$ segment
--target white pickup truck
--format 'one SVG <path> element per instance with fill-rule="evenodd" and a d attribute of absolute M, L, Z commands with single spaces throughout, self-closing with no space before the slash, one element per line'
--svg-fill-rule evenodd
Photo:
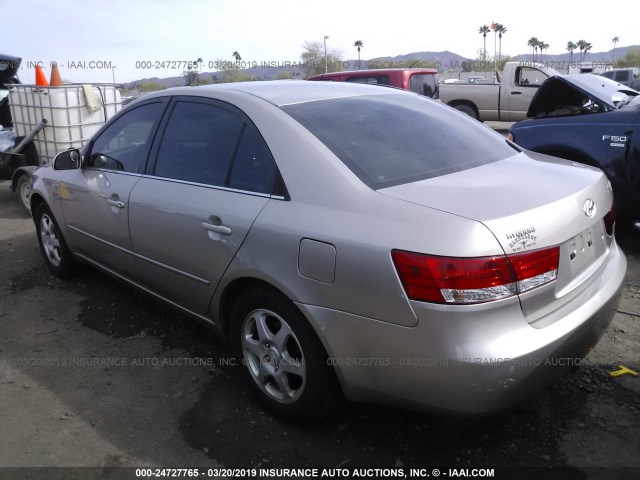
<path fill-rule="evenodd" d="M 529 105 L 540 84 L 548 77 L 561 74 L 560 73 L 539 63 L 527 62 L 506 62 L 502 75 L 502 82 L 493 84 L 471 83 L 440 83 L 439 88 L 439 98 L 441 102 L 451 106 L 481 121 L 496 121 L 515 122 L 525 119 Z"/>

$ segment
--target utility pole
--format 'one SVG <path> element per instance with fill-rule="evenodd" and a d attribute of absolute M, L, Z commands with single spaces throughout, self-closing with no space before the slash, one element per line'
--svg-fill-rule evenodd
<path fill-rule="evenodd" d="M 325 73 L 328 73 L 328 69 L 327 50 L 326 40 L 330 37 L 325 35 L 324 38 L 324 47 L 325 65 Z"/>

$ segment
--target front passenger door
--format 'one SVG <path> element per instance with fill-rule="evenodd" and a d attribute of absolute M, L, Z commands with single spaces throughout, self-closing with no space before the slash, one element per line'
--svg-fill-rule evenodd
<path fill-rule="evenodd" d="M 101 131 L 92 142 L 85 156 L 82 169 L 67 171 L 60 186 L 61 205 L 69 230 L 69 235 L 73 237 L 71 242 L 81 255 L 118 271 L 126 270 L 131 261 L 132 247 L 129 232 L 129 210 L 128 205 L 130 192 L 140 179 L 145 167 L 152 142 L 166 104 L 165 100 L 157 100 L 125 110 Z"/>

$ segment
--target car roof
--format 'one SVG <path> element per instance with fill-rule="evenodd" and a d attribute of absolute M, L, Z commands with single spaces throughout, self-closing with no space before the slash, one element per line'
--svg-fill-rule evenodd
<path fill-rule="evenodd" d="M 248 94 L 260 98 L 277 106 L 338 98 L 353 97 L 366 95 L 401 94 L 409 94 L 403 90 L 389 89 L 374 85 L 368 85 L 337 82 L 312 82 L 301 80 L 276 80 L 270 81 L 237 82 L 193 87 L 180 87 L 168 89 L 144 97 L 176 95 L 210 96 L 215 97 L 215 91 L 233 91 Z"/>
<path fill-rule="evenodd" d="M 438 69 L 417 67 L 409 68 L 411 67 L 397 67 L 395 68 L 373 69 L 354 70 L 350 70 L 324 73 L 315 75 L 308 78 L 312 79 L 321 78 L 328 78 L 334 76 L 340 76 L 349 75 L 353 76 L 374 75 L 379 75 L 391 72 L 403 72 L 436 74 Z"/>

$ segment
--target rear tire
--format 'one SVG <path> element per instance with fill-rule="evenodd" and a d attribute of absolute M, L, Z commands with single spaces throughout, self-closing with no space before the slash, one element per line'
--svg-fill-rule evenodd
<path fill-rule="evenodd" d="M 241 293 L 236 300 L 231 311 L 231 326 L 230 330 L 232 349 L 253 394 L 266 408 L 278 415 L 299 421 L 308 421 L 321 418 L 335 410 L 340 401 L 335 375 L 328 363 L 325 351 L 315 333 L 307 321 L 291 302 L 276 291 L 265 288 L 255 288 Z"/>
<path fill-rule="evenodd" d="M 476 120 L 478 120 L 478 116 L 474 108 L 468 105 L 464 104 L 462 104 L 454 106 L 455 109 L 475 119 Z"/>
<path fill-rule="evenodd" d="M 53 215 L 50 210 L 44 203 L 40 203 L 36 208 L 35 221 L 38 239 L 41 251 L 48 269 L 56 276 L 62 278 L 68 278 L 74 276 L 80 271 L 81 267 L 70 251 L 63 237 L 60 229 Z"/>

